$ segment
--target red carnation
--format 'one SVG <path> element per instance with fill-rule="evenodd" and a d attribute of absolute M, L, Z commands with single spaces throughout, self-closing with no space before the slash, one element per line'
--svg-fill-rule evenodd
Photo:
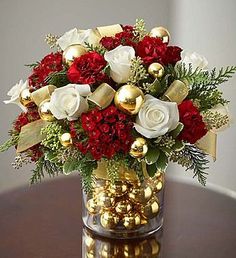
<path fill-rule="evenodd" d="M 88 139 L 85 143 L 77 142 L 76 141 L 75 146 L 84 154 L 88 152 L 92 155 L 95 160 L 99 160 L 103 157 L 112 158 L 116 153 L 121 152 L 125 153 L 129 152 L 131 144 L 133 140 L 132 137 L 131 132 L 133 125 L 131 121 L 129 116 L 124 114 L 113 105 L 103 110 L 93 109 L 92 111 L 82 114 L 81 119 L 82 126 L 88 137 Z"/>
<path fill-rule="evenodd" d="M 33 69 L 33 73 L 30 75 L 29 79 L 29 83 L 31 90 L 32 91 L 33 91 L 47 85 L 47 83 L 45 80 L 49 74 L 60 71 L 63 69 L 62 60 L 62 54 L 58 52 L 56 53 L 52 53 L 44 57 L 40 63 L 35 67 Z"/>
<path fill-rule="evenodd" d="M 106 61 L 105 61 L 104 57 L 96 52 L 89 52 L 75 59 L 73 63 L 70 67 L 67 73 L 67 76 L 70 82 L 74 83 L 89 84 L 99 83 L 105 81 L 107 78 L 106 74 L 103 71 L 106 65 Z"/>
<path fill-rule="evenodd" d="M 206 126 L 200 114 L 198 109 L 194 106 L 192 101 L 190 100 L 185 100 L 179 105 L 178 106 L 180 118 L 180 122 L 184 124 L 184 127 L 179 136 L 179 139 L 186 141 L 192 144 L 193 144 L 198 140 L 204 136 L 207 132 Z"/>
<path fill-rule="evenodd" d="M 161 41 L 161 39 L 148 36 L 145 36 L 143 40 L 138 43 L 136 50 L 138 56 L 140 56 L 145 64 L 148 65 L 154 62 L 158 62 L 164 65 L 171 64 L 175 65 L 175 63 L 181 59 L 181 58 L 180 54 L 182 50 L 178 47 L 167 46 L 166 44 Z"/>
<path fill-rule="evenodd" d="M 118 33 L 113 37 L 103 37 L 100 41 L 100 42 L 107 50 L 111 50 L 115 48 L 120 45 L 127 46 L 131 46 L 135 48 L 137 44 L 133 32 L 133 27 L 131 26 L 123 26 L 123 31 Z"/>
<path fill-rule="evenodd" d="M 29 123 L 37 120 L 41 118 L 40 117 L 37 110 L 33 109 L 34 110 L 30 110 L 25 113 L 22 113 L 18 116 L 13 125 L 14 125 L 14 129 L 18 132 L 20 132 L 22 127 L 27 124 Z"/>

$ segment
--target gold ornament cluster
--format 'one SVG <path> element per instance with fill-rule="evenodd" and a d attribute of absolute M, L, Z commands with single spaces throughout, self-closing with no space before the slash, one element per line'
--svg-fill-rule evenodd
<path fill-rule="evenodd" d="M 164 179 L 162 173 L 157 173 L 156 178 L 148 179 L 142 184 L 138 182 L 119 181 L 112 183 L 107 180 L 100 180 L 100 182 L 94 189 L 93 195 L 88 198 L 86 204 L 87 211 L 90 216 L 95 216 L 101 226 L 105 229 L 121 229 L 134 230 L 148 223 L 150 219 L 155 218 L 159 214 L 160 208 L 160 202 L 156 194 L 163 189 Z"/>
<path fill-rule="evenodd" d="M 85 232 L 83 236 L 84 257 L 91 258 L 98 258 L 96 257 L 105 258 L 110 258 L 108 257 L 117 258 L 121 258 L 125 257 L 130 258 L 138 258 L 142 257 L 155 258 L 159 257 L 161 250 L 161 246 L 158 238 L 154 236 L 150 238 L 146 239 L 131 241 L 132 242 L 124 241 L 112 241 L 107 239 L 97 238 L 89 233 Z"/>

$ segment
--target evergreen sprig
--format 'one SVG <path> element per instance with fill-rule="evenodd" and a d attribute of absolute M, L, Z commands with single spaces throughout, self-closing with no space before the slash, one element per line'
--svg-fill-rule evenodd
<path fill-rule="evenodd" d="M 193 144 L 185 144 L 185 146 L 183 150 L 173 153 L 169 160 L 171 160 L 185 167 L 186 167 L 186 171 L 191 170 L 193 170 L 194 176 L 193 174 L 193 178 L 197 177 L 199 182 L 203 185 L 205 186 L 208 173 L 205 170 L 209 168 L 207 165 L 209 162 L 207 158 L 207 154 L 206 154 Z"/>
<path fill-rule="evenodd" d="M 94 51 L 102 55 L 104 55 L 107 50 L 101 45 L 94 45 L 87 42 L 85 42 L 85 45 L 88 51 Z"/>
<path fill-rule="evenodd" d="M 19 139 L 19 135 L 11 135 L 11 136 L 6 142 L 1 145 L 0 146 L 0 152 L 2 152 L 6 151 L 11 147 L 17 145 Z"/>
<path fill-rule="evenodd" d="M 36 162 L 36 166 L 32 171 L 32 175 L 30 179 L 30 183 L 31 185 L 34 184 L 41 182 L 42 178 L 44 178 L 43 166 L 44 164 L 44 159 L 43 157 L 41 158 Z"/>
<path fill-rule="evenodd" d="M 56 85 L 57 87 L 61 87 L 65 86 L 70 83 L 67 77 L 67 70 L 65 69 L 61 70 L 63 71 L 56 72 L 49 74 L 45 80 L 46 83 L 52 85 Z"/>

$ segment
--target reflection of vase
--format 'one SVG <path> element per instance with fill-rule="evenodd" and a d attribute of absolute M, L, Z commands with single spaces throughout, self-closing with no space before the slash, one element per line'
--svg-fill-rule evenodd
<path fill-rule="evenodd" d="M 111 238 L 135 238 L 149 235 L 161 228 L 163 221 L 163 208 L 164 186 L 164 177 L 163 173 L 157 173 L 154 178 L 147 177 L 146 167 L 143 167 L 144 180 L 142 182 L 137 178 L 136 173 L 132 170 L 128 170 L 123 167 L 119 168 L 119 180 L 113 183 L 107 179 L 106 167 L 106 163 L 99 165 L 98 169 L 94 172 L 96 179 L 93 193 L 83 194 L 83 221 L 85 226 L 97 234 Z"/>
<path fill-rule="evenodd" d="M 161 244 L 162 236 L 162 231 L 158 232 L 158 234 L 154 234 L 144 239 L 130 240 L 114 240 L 106 238 L 102 238 L 94 235 L 89 230 L 83 229 L 83 242 L 82 257 L 87 258 L 109 258 L 107 257 L 116 258 L 136 258 L 140 257 L 145 258 L 161 258 L 162 248 L 162 242 Z"/>

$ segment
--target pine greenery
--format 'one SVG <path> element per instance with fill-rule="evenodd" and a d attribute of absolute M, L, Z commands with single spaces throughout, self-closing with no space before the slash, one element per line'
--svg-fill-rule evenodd
<path fill-rule="evenodd" d="M 0 146 L 0 152 L 2 152 L 6 151 L 11 147 L 17 145 L 19 139 L 19 135 L 15 135 L 13 134 L 6 142 L 1 145 Z"/>
<path fill-rule="evenodd" d="M 57 72 L 49 74 L 47 78 L 45 80 L 46 83 L 52 85 L 56 85 L 57 87 L 61 87 L 65 86 L 70 83 L 67 77 L 67 71 L 65 68 L 64 70 Z"/>

